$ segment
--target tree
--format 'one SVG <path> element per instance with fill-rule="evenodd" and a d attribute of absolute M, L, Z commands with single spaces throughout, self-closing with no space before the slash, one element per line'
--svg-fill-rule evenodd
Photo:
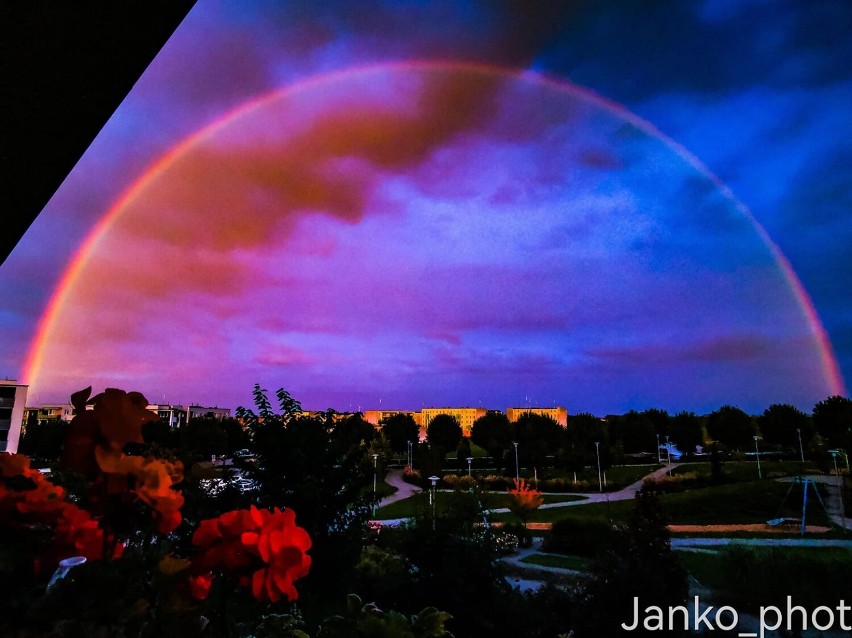
<path fill-rule="evenodd" d="M 523 413 L 514 425 L 515 439 L 518 443 L 518 449 L 522 464 L 537 467 L 543 467 L 547 461 L 547 456 L 555 452 L 558 447 L 562 432 L 562 428 L 552 418 L 533 413 Z"/>
<path fill-rule="evenodd" d="M 840 396 L 834 395 L 816 404 L 813 410 L 813 422 L 819 434 L 828 440 L 829 446 L 839 446 L 852 427 L 852 399 Z"/>
<path fill-rule="evenodd" d="M 753 437 L 756 433 L 756 424 L 753 418 L 738 408 L 731 406 L 724 406 L 708 415 L 707 421 L 707 432 L 709 437 L 715 441 L 719 442 L 732 449 L 747 450 L 753 445 Z"/>
<path fill-rule="evenodd" d="M 574 458 L 581 466 L 596 465 L 597 459 L 595 442 L 599 443 L 601 466 L 604 469 L 608 467 L 611 459 L 609 427 L 608 423 L 589 413 L 578 413 L 572 417 L 571 422 L 562 438 L 564 455 L 568 458 Z"/>
<path fill-rule="evenodd" d="M 445 453 L 455 449 L 457 446 L 462 436 L 462 430 L 458 422 L 453 416 L 445 414 L 437 414 L 431 421 L 427 427 L 427 441 L 433 446 L 437 446 Z"/>
<path fill-rule="evenodd" d="M 525 527 L 531 513 L 540 507 L 543 503 L 543 494 L 538 490 L 530 488 L 524 479 L 514 479 L 514 488 L 508 490 L 509 500 L 508 509 L 519 518 Z"/>
<path fill-rule="evenodd" d="M 662 439 L 668 434 L 670 434 L 669 429 L 671 421 L 671 418 L 667 411 L 655 408 L 643 410 L 640 414 L 648 419 L 654 424 L 655 433 L 660 435 Z"/>
<path fill-rule="evenodd" d="M 472 455 L 470 439 L 467 437 L 462 437 L 456 449 L 456 456 L 459 463 L 459 467 L 462 467 L 462 462 L 466 462 L 466 459 Z"/>
<path fill-rule="evenodd" d="M 68 430 L 68 423 L 63 421 L 49 421 L 41 422 L 34 420 L 26 426 L 21 438 L 18 452 L 45 464 L 49 464 L 59 458 Z"/>
<path fill-rule="evenodd" d="M 385 436 L 392 451 L 399 454 L 407 453 L 409 442 L 417 443 L 419 439 L 419 427 L 410 414 L 398 413 L 383 419 L 380 424 L 381 429 Z"/>
<path fill-rule="evenodd" d="M 683 604 L 688 594 L 687 575 L 672 551 L 664 514 L 659 499 L 653 492 L 641 490 L 636 494 L 634 512 L 627 526 L 617 529 L 613 537 L 612 550 L 600 558 L 597 568 L 582 597 L 577 627 L 578 635 L 593 635 L 612 636 L 625 634 L 620 623 L 630 623 L 633 618 L 634 597 L 641 594 L 641 608 L 654 604 L 664 609 Z M 645 630 L 641 624 L 631 635 L 654 635 L 659 632 Z M 666 635 L 686 636 L 688 632 L 673 627 Z"/>
<path fill-rule="evenodd" d="M 758 419 L 758 424 L 764 441 L 769 444 L 776 444 L 788 448 L 792 448 L 798 451 L 799 441 L 799 435 L 801 435 L 802 447 L 806 447 L 813 435 L 813 422 L 809 417 L 794 406 L 786 404 L 772 404 Z"/>
<path fill-rule="evenodd" d="M 620 426 L 620 436 L 625 452 L 629 454 L 647 451 L 655 448 L 657 439 L 657 435 L 654 422 L 643 413 L 639 413 L 632 410 L 627 413 L 618 419 Z"/>
<path fill-rule="evenodd" d="M 373 425 L 365 421 L 360 413 L 349 416 L 331 427 L 331 439 L 337 447 L 338 454 L 343 455 L 356 452 L 359 446 L 367 446 L 376 438 L 377 432 Z"/>
<path fill-rule="evenodd" d="M 683 411 L 671 417 L 669 427 L 669 433 L 670 439 L 676 446 L 680 450 L 684 452 L 692 452 L 696 450 L 696 446 L 703 446 L 704 438 L 701 419 L 692 412 Z"/>
<path fill-rule="evenodd" d="M 263 420 L 249 421 L 256 460 L 249 469 L 260 488 L 252 495 L 258 506 L 291 508 L 299 514 L 298 524 L 308 531 L 313 542 L 311 572 L 305 581 L 305 590 L 314 592 L 319 598 L 339 592 L 347 583 L 339 576 L 355 564 L 360 554 L 370 508 L 373 464 L 366 445 L 345 445 L 346 435 L 357 431 L 363 426 L 357 421 L 343 434 L 334 434 L 335 426 L 326 419 L 299 417 L 290 402 L 283 402 L 282 414 L 266 411 Z M 255 397 L 258 411 L 271 410 L 265 395 Z"/>
<path fill-rule="evenodd" d="M 510 447 L 512 438 L 511 426 L 506 415 L 500 412 L 491 411 L 474 421 L 471 431 L 471 442 L 487 450 L 488 454 L 498 462 L 502 458 L 504 451 Z"/>
<path fill-rule="evenodd" d="M 176 430 L 178 441 L 179 450 L 185 465 L 189 466 L 194 462 L 205 460 L 209 461 L 212 455 L 224 455 L 228 450 L 228 436 L 221 422 L 214 418 L 207 418 L 203 417 L 193 419 Z"/>

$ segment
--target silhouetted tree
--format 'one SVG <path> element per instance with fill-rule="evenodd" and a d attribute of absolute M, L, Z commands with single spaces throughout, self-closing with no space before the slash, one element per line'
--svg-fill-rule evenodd
<path fill-rule="evenodd" d="M 692 412 L 683 411 L 670 418 L 669 432 L 670 440 L 676 445 L 678 449 L 684 452 L 694 452 L 697 446 L 703 445 L 704 437 L 701 419 Z"/>
<path fill-rule="evenodd" d="M 792 405 L 782 404 L 772 404 L 758 419 L 758 424 L 764 441 L 769 444 L 775 444 L 786 447 L 798 449 L 800 432 L 803 448 L 807 447 L 813 435 L 813 422 L 808 416 Z"/>
<path fill-rule="evenodd" d="M 834 395 L 816 404 L 813 410 L 813 422 L 819 434 L 827 440 L 830 446 L 840 446 L 844 437 L 852 428 L 852 399 L 845 397 Z"/>
<path fill-rule="evenodd" d="M 436 446 L 442 449 L 445 453 L 454 450 L 457 446 L 462 436 L 462 430 L 458 422 L 453 416 L 445 414 L 437 414 L 427 426 L 427 440 L 433 447 Z"/>
<path fill-rule="evenodd" d="M 39 422 L 35 420 L 26 426 L 19 443 L 18 453 L 24 454 L 42 464 L 49 464 L 59 458 L 64 444 L 68 429 L 68 423 L 63 421 L 47 421 Z"/>
<path fill-rule="evenodd" d="M 708 415 L 707 420 L 707 431 L 710 438 L 723 444 L 731 449 L 748 450 L 753 444 L 753 437 L 756 433 L 756 424 L 753 418 L 738 408 L 730 406 L 724 406 Z"/>
<path fill-rule="evenodd" d="M 571 422 L 563 437 L 563 445 L 570 449 L 572 454 L 581 462 L 583 466 L 597 465 L 595 442 L 599 442 L 601 464 L 603 469 L 609 467 L 611 461 L 609 425 L 598 417 L 588 413 L 578 413 L 572 417 Z"/>
<path fill-rule="evenodd" d="M 656 446 L 657 436 L 654 422 L 644 414 L 632 410 L 617 419 L 620 426 L 620 438 L 625 452 L 629 454 L 638 452 L 654 450 Z"/>
<path fill-rule="evenodd" d="M 360 413 L 349 416 L 335 424 L 331 428 L 331 439 L 334 445 L 337 446 L 337 453 L 341 455 L 357 453 L 359 447 L 368 446 L 378 434 L 373 425 L 365 421 Z"/>
<path fill-rule="evenodd" d="M 468 437 L 462 437 L 460 440 L 456 449 L 456 456 L 459 462 L 459 468 L 464 467 L 467 458 L 472 455 L 470 440 Z"/>
<path fill-rule="evenodd" d="M 408 452 L 408 441 L 417 443 L 419 439 L 419 427 L 414 421 L 412 415 L 399 413 L 388 417 L 382 420 L 380 424 L 382 431 L 386 437 L 391 450 L 400 454 Z"/>
<path fill-rule="evenodd" d="M 511 445 L 512 433 L 510 424 L 506 415 L 500 412 L 491 411 L 477 419 L 473 424 L 471 431 L 471 441 L 477 445 L 487 450 L 488 454 L 494 458 L 498 464 L 504 453 Z"/>
<path fill-rule="evenodd" d="M 547 462 L 547 456 L 554 453 L 558 446 L 563 429 L 552 419 L 546 416 L 533 413 L 523 413 L 514 425 L 514 438 L 518 443 L 518 448 L 521 464 L 525 466 L 544 467 Z"/>
<path fill-rule="evenodd" d="M 665 517 L 658 497 L 650 491 L 640 490 L 636 495 L 633 515 L 625 527 L 617 529 L 612 541 L 612 549 L 602 557 L 592 579 L 580 599 L 580 608 L 575 629 L 578 635 L 613 636 L 626 634 L 621 623 L 631 623 L 633 618 L 634 597 L 641 596 L 640 611 L 651 604 L 664 608 L 684 604 L 688 593 L 687 575 L 672 552 Z M 646 631 L 641 623 L 630 635 L 648 636 L 657 635 L 659 631 Z M 676 629 L 666 635 L 685 636 L 689 632 Z"/>

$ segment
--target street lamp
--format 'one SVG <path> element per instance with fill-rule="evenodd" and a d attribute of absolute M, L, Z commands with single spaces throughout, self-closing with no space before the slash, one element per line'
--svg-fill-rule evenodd
<path fill-rule="evenodd" d="M 599 491 L 602 492 L 602 481 L 601 470 L 599 450 L 599 442 L 595 441 L 596 450 L 597 464 L 599 480 Z"/>
<path fill-rule="evenodd" d="M 516 480 L 519 480 L 519 471 L 518 450 L 518 442 L 514 441 L 513 443 L 515 452 L 516 470 Z"/>
<path fill-rule="evenodd" d="M 373 489 L 373 515 L 375 515 L 376 507 L 377 480 L 377 462 L 378 454 L 374 454 L 372 455 L 374 462 L 374 466 Z"/>
<path fill-rule="evenodd" d="M 408 466 L 413 468 L 413 450 L 412 452 L 413 443 L 410 439 L 407 443 L 408 443 Z"/>
<path fill-rule="evenodd" d="M 753 437 L 755 444 L 758 471 L 759 479 L 762 479 L 762 474 L 761 470 L 759 453 L 758 440 L 761 438 L 757 435 L 754 435 Z"/>
<path fill-rule="evenodd" d="M 843 488 L 844 484 L 843 479 L 839 472 L 837 464 L 837 458 L 839 451 L 838 449 L 828 450 L 831 454 L 834 462 L 835 474 L 838 480 L 838 493 L 840 501 L 841 514 L 842 522 L 844 523 L 843 528 L 845 531 L 845 506 L 843 496 Z"/>
<path fill-rule="evenodd" d="M 468 474 L 470 478 L 472 475 L 472 463 L 473 457 L 468 456 L 466 460 L 467 460 L 468 466 Z"/>
<path fill-rule="evenodd" d="M 801 436 L 801 428 L 796 428 L 797 436 L 798 438 L 798 442 L 800 450 L 801 468 L 802 473 L 804 473 L 804 461 L 803 448 Z"/>
<path fill-rule="evenodd" d="M 433 531 L 435 531 L 436 503 L 436 485 L 440 478 L 434 475 L 429 477 L 431 484 L 430 500 L 432 509 L 432 513 Z"/>
<path fill-rule="evenodd" d="M 660 437 L 659 433 L 656 434 L 657 446 L 657 450 L 658 464 L 661 464 L 660 442 Z"/>

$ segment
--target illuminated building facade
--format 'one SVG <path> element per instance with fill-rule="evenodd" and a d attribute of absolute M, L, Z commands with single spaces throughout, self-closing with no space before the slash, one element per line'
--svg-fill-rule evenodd
<path fill-rule="evenodd" d="M 544 408 L 542 407 L 524 407 L 522 408 L 507 408 L 506 415 L 510 423 L 515 423 L 523 414 L 534 414 L 547 417 L 553 420 L 562 427 L 567 427 L 567 408 L 563 407 Z"/>

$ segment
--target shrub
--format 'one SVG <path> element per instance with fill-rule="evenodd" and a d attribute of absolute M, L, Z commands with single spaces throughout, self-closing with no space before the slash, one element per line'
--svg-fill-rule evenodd
<path fill-rule="evenodd" d="M 467 475 L 463 475 L 458 477 L 453 488 L 463 491 L 468 491 L 476 487 L 477 487 L 477 481 L 472 477 Z"/>
<path fill-rule="evenodd" d="M 442 477 L 441 481 L 446 487 L 453 488 L 459 480 L 459 475 L 455 474 L 447 474 Z"/>
<path fill-rule="evenodd" d="M 406 466 L 403 471 L 403 480 L 408 483 L 421 487 L 422 485 L 422 477 L 420 471 L 412 468 L 411 466 Z"/>
<path fill-rule="evenodd" d="M 645 478 L 643 482 L 644 488 L 656 492 L 662 491 L 666 492 L 673 491 L 681 491 L 686 488 L 694 486 L 700 482 L 699 475 L 695 472 L 683 472 L 671 475 L 665 475 L 656 479 L 650 478 Z"/>
<path fill-rule="evenodd" d="M 529 548 L 532 544 L 532 533 L 525 525 L 517 524 L 505 524 L 500 528 L 503 533 L 512 535 L 517 538 L 518 546 L 522 548 Z"/>

